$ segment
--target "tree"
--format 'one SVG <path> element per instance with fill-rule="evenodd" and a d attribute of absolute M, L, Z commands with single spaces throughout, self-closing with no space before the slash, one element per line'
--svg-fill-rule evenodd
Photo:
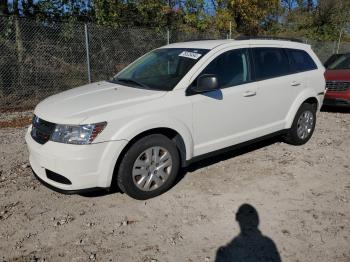
<path fill-rule="evenodd" d="M 227 7 L 230 11 L 235 22 L 237 31 L 244 34 L 251 35 L 255 35 L 263 31 L 266 26 L 274 20 L 277 21 L 276 17 L 279 6 L 279 0 L 228 0 L 227 3 Z"/>
<path fill-rule="evenodd" d="M 6 0 L 0 0 L 0 15 L 8 15 L 9 13 L 8 5 L 8 1 Z"/>
<path fill-rule="evenodd" d="M 184 15 L 184 24 L 192 28 L 195 28 L 200 30 L 204 30 L 209 28 L 210 24 L 210 18 L 206 11 L 205 10 L 205 1 L 203 0 L 186 0 L 188 1 L 184 1 L 181 7 L 183 11 Z"/>
<path fill-rule="evenodd" d="M 98 24 L 116 27 L 125 26 L 129 27 L 131 26 L 154 27 L 165 27 L 175 18 L 176 14 L 169 6 L 167 1 L 163 0 L 163 1 L 156 0 L 142 1 L 131 0 L 127 1 L 117 0 L 95 0 L 93 3 L 94 19 Z"/>
<path fill-rule="evenodd" d="M 343 31 L 350 26 L 350 1 L 334 0 L 319 0 L 319 3 L 314 18 L 312 32 L 314 37 L 321 39 L 325 39 L 336 40 Z"/>
<path fill-rule="evenodd" d="M 286 8 L 288 13 L 292 11 L 292 10 L 295 6 L 296 4 L 296 0 L 281 0 L 281 4 L 282 8 Z"/>
<path fill-rule="evenodd" d="M 216 14 L 214 18 L 213 17 L 214 20 L 215 28 L 220 31 L 224 32 L 228 32 L 231 30 L 235 30 L 235 23 L 233 23 L 233 20 L 231 14 L 227 8 L 219 7 L 216 10 Z"/>

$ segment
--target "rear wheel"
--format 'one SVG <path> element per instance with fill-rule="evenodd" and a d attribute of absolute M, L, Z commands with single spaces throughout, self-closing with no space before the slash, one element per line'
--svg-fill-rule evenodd
<path fill-rule="evenodd" d="M 311 137 L 314 131 L 316 122 L 316 109 L 314 105 L 306 103 L 303 103 L 299 109 L 294 119 L 292 126 L 289 130 L 285 138 L 286 142 L 293 145 L 302 145 L 306 143 Z"/>
<path fill-rule="evenodd" d="M 120 189 L 130 196 L 136 199 L 146 199 L 154 197 L 163 193 L 169 189 L 174 182 L 179 169 L 179 165 L 180 163 L 178 151 L 174 143 L 170 139 L 163 135 L 159 134 L 154 134 L 142 138 L 132 145 L 126 153 L 120 164 L 117 176 L 117 182 Z"/>

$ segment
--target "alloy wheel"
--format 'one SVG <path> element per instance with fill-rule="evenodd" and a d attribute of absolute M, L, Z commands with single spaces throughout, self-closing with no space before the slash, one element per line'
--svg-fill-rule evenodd
<path fill-rule="evenodd" d="M 312 112 L 307 110 L 308 111 L 304 111 L 300 116 L 297 123 L 297 134 L 299 138 L 304 140 L 305 139 L 309 137 L 313 129 L 314 123 L 314 117 Z"/>
<path fill-rule="evenodd" d="M 164 147 L 155 146 L 147 149 L 142 152 L 136 159 L 133 166 L 132 173 L 133 182 L 140 190 L 145 191 L 151 191 L 155 190 L 163 185 L 168 178 L 171 172 L 172 168 L 172 158 L 169 152 Z"/>

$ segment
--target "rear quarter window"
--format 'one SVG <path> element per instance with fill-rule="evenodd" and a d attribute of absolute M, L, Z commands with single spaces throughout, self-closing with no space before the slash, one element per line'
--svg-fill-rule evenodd
<path fill-rule="evenodd" d="M 317 66 L 313 60 L 307 52 L 303 50 L 295 49 L 287 49 L 288 54 L 290 58 L 293 72 L 301 72 L 308 71 L 312 70 L 317 69 Z"/>

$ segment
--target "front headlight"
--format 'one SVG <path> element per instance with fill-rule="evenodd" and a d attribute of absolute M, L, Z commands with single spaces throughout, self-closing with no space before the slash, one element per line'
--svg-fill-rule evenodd
<path fill-rule="evenodd" d="M 83 145 L 86 144 L 91 144 L 100 132 L 101 133 L 107 124 L 107 122 L 101 122 L 101 123 L 82 125 L 63 125 L 57 124 L 50 138 L 51 141 L 62 143 Z"/>

